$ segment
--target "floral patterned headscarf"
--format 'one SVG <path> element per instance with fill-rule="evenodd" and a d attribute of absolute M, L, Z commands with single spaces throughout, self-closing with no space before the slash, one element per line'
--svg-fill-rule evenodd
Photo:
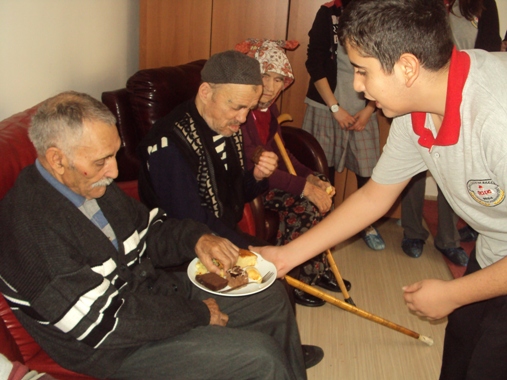
<path fill-rule="evenodd" d="M 262 74 L 269 72 L 274 72 L 284 76 L 284 90 L 294 82 L 294 77 L 291 66 L 286 55 L 285 54 L 284 49 L 293 50 L 299 45 L 299 42 L 295 41 L 274 40 L 264 39 L 248 39 L 235 45 L 235 50 L 239 51 L 258 60 L 260 64 Z"/>

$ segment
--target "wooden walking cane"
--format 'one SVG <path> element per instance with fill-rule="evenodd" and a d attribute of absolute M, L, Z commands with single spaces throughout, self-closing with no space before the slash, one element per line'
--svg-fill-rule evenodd
<path fill-rule="evenodd" d="M 347 289 L 344 283 L 343 279 L 340 274 L 337 266 L 330 250 L 326 250 L 326 256 L 332 271 L 336 278 L 341 291 L 344 297 L 344 301 L 351 305 L 356 306 L 356 305 L 348 293 Z"/>
<path fill-rule="evenodd" d="M 329 295 L 328 294 L 289 276 L 284 276 L 288 284 L 305 292 L 315 296 L 342 309 L 374 322 L 382 325 L 421 341 L 429 346 L 433 345 L 433 340 L 429 337 L 420 334 L 380 317 L 358 308 Z"/>
<path fill-rule="evenodd" d="M 425 336 L 370 313 L 356 307 L 349 295 L 347 291 L 330 250 L 326 250 L 326 254 L 331 268 L 339 284 L 341 290 L 345 298 L 345 302 L 331 296 L 324 292 L 317 289 L 310 285 L 304 283 L 289 276 L 284 277 L 289 285 L 319 298 L 342 309 L 350 312 L 359 316 L 377 323 L 421 341 L 429 346 L 433 345 L 433 340 L 429 337 Z M 297 175 L 279 135 L 276 133 L 274 138 L 290 174 Z M 289 121 L 291 116 L 287 119 L 286 115 L 280 115 Z"/>
<path fill-rule="evenodd" d="M 356 305 L 350 296 L 347 290 L 334 259 L 330 250 L 328 249 L 326 252 L 326 256 L 331 269 L 337 280 L 340 289 L 344 297 L 344 301 L 354 306 Z M 290 174 L 296 175 L 295 169 L 291 162 L 280 136 L 276 132 L 274 139 Z M 282 121 L 288 120 L 286 114 L 283 114 L 278 120 L 279 124 Z"/>

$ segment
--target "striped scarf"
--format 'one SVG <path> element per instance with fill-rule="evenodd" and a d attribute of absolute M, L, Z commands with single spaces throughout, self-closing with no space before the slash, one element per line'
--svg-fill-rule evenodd
<path fill-rule="evenodd" d="M 114 231 L 99 206 L 96 199 L 92 199 L 90 200 L 85 200 L 78 208 L 86 217 L 104 233 L 115 247 L 118 250 L 118 242 Z"/>
<path fill-rule="evenodd" d="M 199 195 L 202 201 L 201 205 L 210 209 L 218 219 L 223 215 L 224 206 L 217 196 L 218 190 L 218 185 L 215 176 L 212 174 L 214 170 L 212 159 L 210 155 L 210 149 L 206 149 L 196 127 L 193 119 L 189 113 L 188 115 L 175 125 L 175 131 L 180 132 L 177 133 L 194 152 L 198 160 L 197 180 L 199 188 Z M 227 144 L 232 142 L 235 146 L 240 162 L 242 168 L 244 168 L 243 151 L 243 139 L 241 130 L 229 138 L 224 138 L 225 142 L 224 151 L 226 148 Z M 213 147 L 213 153 L 216 153 L 215 147 Z"/>

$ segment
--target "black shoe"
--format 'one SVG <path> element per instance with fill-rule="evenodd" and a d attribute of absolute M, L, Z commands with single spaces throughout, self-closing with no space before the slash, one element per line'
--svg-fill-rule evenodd
<path fill-rule="evenodd" d="M 460 241 L 463 242 L 471 242 L 476 241 L 478 236 L 478 232 L 474 230 L 474 229 L 467 225 L 466 226 L 458 230 L 460 237 Z"/>
<path fill-rule="evenodd" d="M 302 347 L 304 359 L 305 368 L 307 369 L 312 367 L 316 365 L 322 360 L 324 356 L 324 352 L 323 351 L 320 347 L 311 345 L 303 345 L 300 347 Z"/>
<path fill-rule="evenodd" d="M 401 246 L 404 253 L 410 257 L 415 258 L 417 258 L 421 256 L 425 242 L 424 240 L 420 239 L 413 239 L 405 238 L 404 236 Z"/>
<path fill-rule="evenodd" d="M 296 304 L 299 304 L 303 306 L 312 307 L 318 307 L 323 306 L 326 302 L 323 300 L 319 298 L 302 291 L 302 290 L 298 289 L 294 289 L 294 297 Z"/>
<path fill-rule="evenodd" d="M 372 226 L 370 226 L 364 230 L 360 232 L 360 235 L 366 244 L 370 249 L 378 251 L 381 250 L 385 249 L 385 243 L 382 237 L 376 228 Z"/>
<path fill-rule="evenodd" d="M 462 247 L 450 248 L 439 248 L 436 244 L 435 247 L 438 250 L 453 263 L 457 265 L 466 267 L 468 263 L 468 257 L 466 253 L 463 249 Z"/>
<path fill-rule="evenodd" d="M 341 292 L 341 290 L 338 284 L 335 276 L 332 271 L 328 270 L 326 270 L 320 275 L 315 284 L 316 285 L 330 291 L 337 292 Z M 348 280 L 342 279 L 348 292 L 351 288 L 351 284 Z"/>

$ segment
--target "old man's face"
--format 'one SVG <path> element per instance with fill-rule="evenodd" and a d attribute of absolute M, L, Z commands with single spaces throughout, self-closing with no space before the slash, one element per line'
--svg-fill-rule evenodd
<path fill-rule="evenodd" d="M 92 199 L 99 198 L 104 195 L 106 188 L 118 175 L 118 171 L 116 159 L 116 154 L 120 147 L 121 141 L 116 126 L 106 124 L 100 121 L 85 121 L 83 124 L 83 133 L 72 153 L 72 157 L 66 157 L 65 171 L 62 176 L 62 182 L 74 192 L 88 199 Z"/>
<path fill-rule="evenodd" d="M 257 106 L 258 101 L 262 93 L 262 86 L 247 85 L 241 84 L 230 84 L 212 85 L 204 82 L 201 86 L 209 86 L 209 91 L 205 92 L 205 99 L 202 111 L 202 116 L 212 130 L 223 136 L 228 137 L 239 131 L 240 125 L 245 122 L 249 111 Z"/>
<path fill-rule="evenodd" d="M 265 73 L 262 75 L 263 83 L 263 92 L 259 102 L 259 108 L 266 108 L 266 105 L 270 105 L 279 95 L 283 88 L 285 83 L 285 77 L 282 75 L 275 72 L 270 71 Z"/>

